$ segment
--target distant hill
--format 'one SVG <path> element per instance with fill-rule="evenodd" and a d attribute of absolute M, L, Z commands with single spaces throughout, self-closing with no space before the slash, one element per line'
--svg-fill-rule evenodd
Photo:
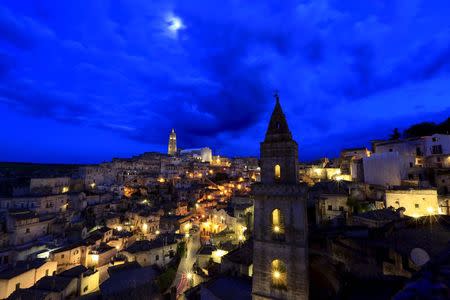
<path fill-rule="evenodd" d="M 42 177 L 71 176 L 77 169 L 84 165 L 72 164 L 49 164 L 29 163 L 7 162 L 0 162 L 0 177 Z"/>

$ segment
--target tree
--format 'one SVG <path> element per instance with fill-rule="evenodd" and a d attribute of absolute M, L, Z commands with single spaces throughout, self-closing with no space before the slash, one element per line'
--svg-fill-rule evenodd
<path fill-rule="evenodd" d="M 438 125 L 438 133 L 445 134 L 450 134 L 450 118 L 447 118 L 447 119 Z"/>
<path fill-rule="evenodd" d="M 390 135 L 389 139 L 392 140 L 398 140 L 401 136 L 400 132 L 399 132 L 398 128 L 394 128 L 393 133 Z"/>
<path fill-rule="evenodd" d="M 431 135 L 438 132 L 438 125 L 435 124 L 437 123 L 431 122 L 423 122 L 411 126 L 403 132 L 406 137 L 417 137 Z"/>

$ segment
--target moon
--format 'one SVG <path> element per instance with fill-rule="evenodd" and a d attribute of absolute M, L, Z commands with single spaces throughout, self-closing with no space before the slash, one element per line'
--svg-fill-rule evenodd
<path fill-rule="evenodd" d="M 182 22 L 181 18 L 172 15 L 167 18 L 168 28 L 169 31 L 175 34 L 181 29 L 184 28 L 183 22 Z"/>

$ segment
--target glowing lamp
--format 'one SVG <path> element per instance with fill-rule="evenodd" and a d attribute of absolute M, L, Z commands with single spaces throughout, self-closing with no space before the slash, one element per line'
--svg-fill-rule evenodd
<path fill-rule="evenodd" d="M 191 272 L 187 272 L 186 276 L 188 280 L 191 280 L 193 278 L 193 274 Z"/>
<path fill-rule="evenodd" d="M 280 228 L 277 224 L 276 227 L 275 225 L 273 229 L 275 233 L 279 233 L 280 232 Z"/>
<path fill-rule="evenodd" d="M 281 273 L 279 271 L 275 271 L 273 272 L 273 276 L 275 279 L 279 279 L 281 277 Z"/>
<path fill-rule="evenodd" d="M 99 260 L 99 255 L 97 254 L 92 254 L 91 257 L 94 264 L 97 264 Z"/>
<path fill-rule="evenodd" d="M 431 214 L 435 211 L 434 210 L 433 207 L 428 207 L 427 210 L 428 213 Z"/>

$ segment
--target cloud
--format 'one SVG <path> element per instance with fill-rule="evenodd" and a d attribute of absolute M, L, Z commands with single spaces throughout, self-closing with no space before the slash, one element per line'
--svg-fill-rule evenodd
<path fill-rule="evenodd" d="M 299 140 L 312 139 L 311 143 L 318 145 L 328 136 L 336 136 L 330 149 L 342 145 L 337 141 L 346 137 L 349 126 L 357 119 L 372 135 L 376 116 L 392 101 L 400 109 L 390 112 L 392 119 L 413 117 L 407 96 L 413 86 L 429 83 L 420 93 L 437 100 L 442 111 L 447 108 L 441 97 L 434 95 L 433 90 L 447 94 L 440 81 L 448 78 L 450 57 L 448 20 L 438 17 L 446 8 L 418 1 L 401 1 L 395 4 L 381 3 L 360 5 L 360 1 L 268 1 L 247 3 L 231 1 L 205 1 L 192 2 L 182 1 L 114 1 L 40 2 L 27 7 L 10 4 L 0 5 L 0 76 L 0 99 L 12 110 L 19 111 L 25 118 L 44 118 L 56 120 L 62 124 L 79 124 L 107 131 L 142 144 L 165 144 L 171 127 L 176 129 L 183 147 L 211 146 L 228 154 L 245 154 L 246 149 L 256 155 L 273 105 L 272 91 L 278 89 L 292 131 L 298 134 Z M 170 31 L 167 16 L 180 20 L 182 25 L 175 31 Z M 321 156 L 320 147 L 303 149 L 308 157 Z M 369 101 L 379 103 L 379 108 L 365 109 Z M 366 117 L 354 108 L 363 107 Z M 411 105 L 421 105 L 417 97 Z"/>
<path fill-rule="evenodd" d="M 32 47 L 41 39 L 45 39 L 53 36 L 53 32 L 46 27 L 31 18 L 24 16 L 19 16 L 15 15 L 8 9 L 0 6 L 0 40 L 8 43 L 18 48 L 24 49 L 28 49 Z"/>

